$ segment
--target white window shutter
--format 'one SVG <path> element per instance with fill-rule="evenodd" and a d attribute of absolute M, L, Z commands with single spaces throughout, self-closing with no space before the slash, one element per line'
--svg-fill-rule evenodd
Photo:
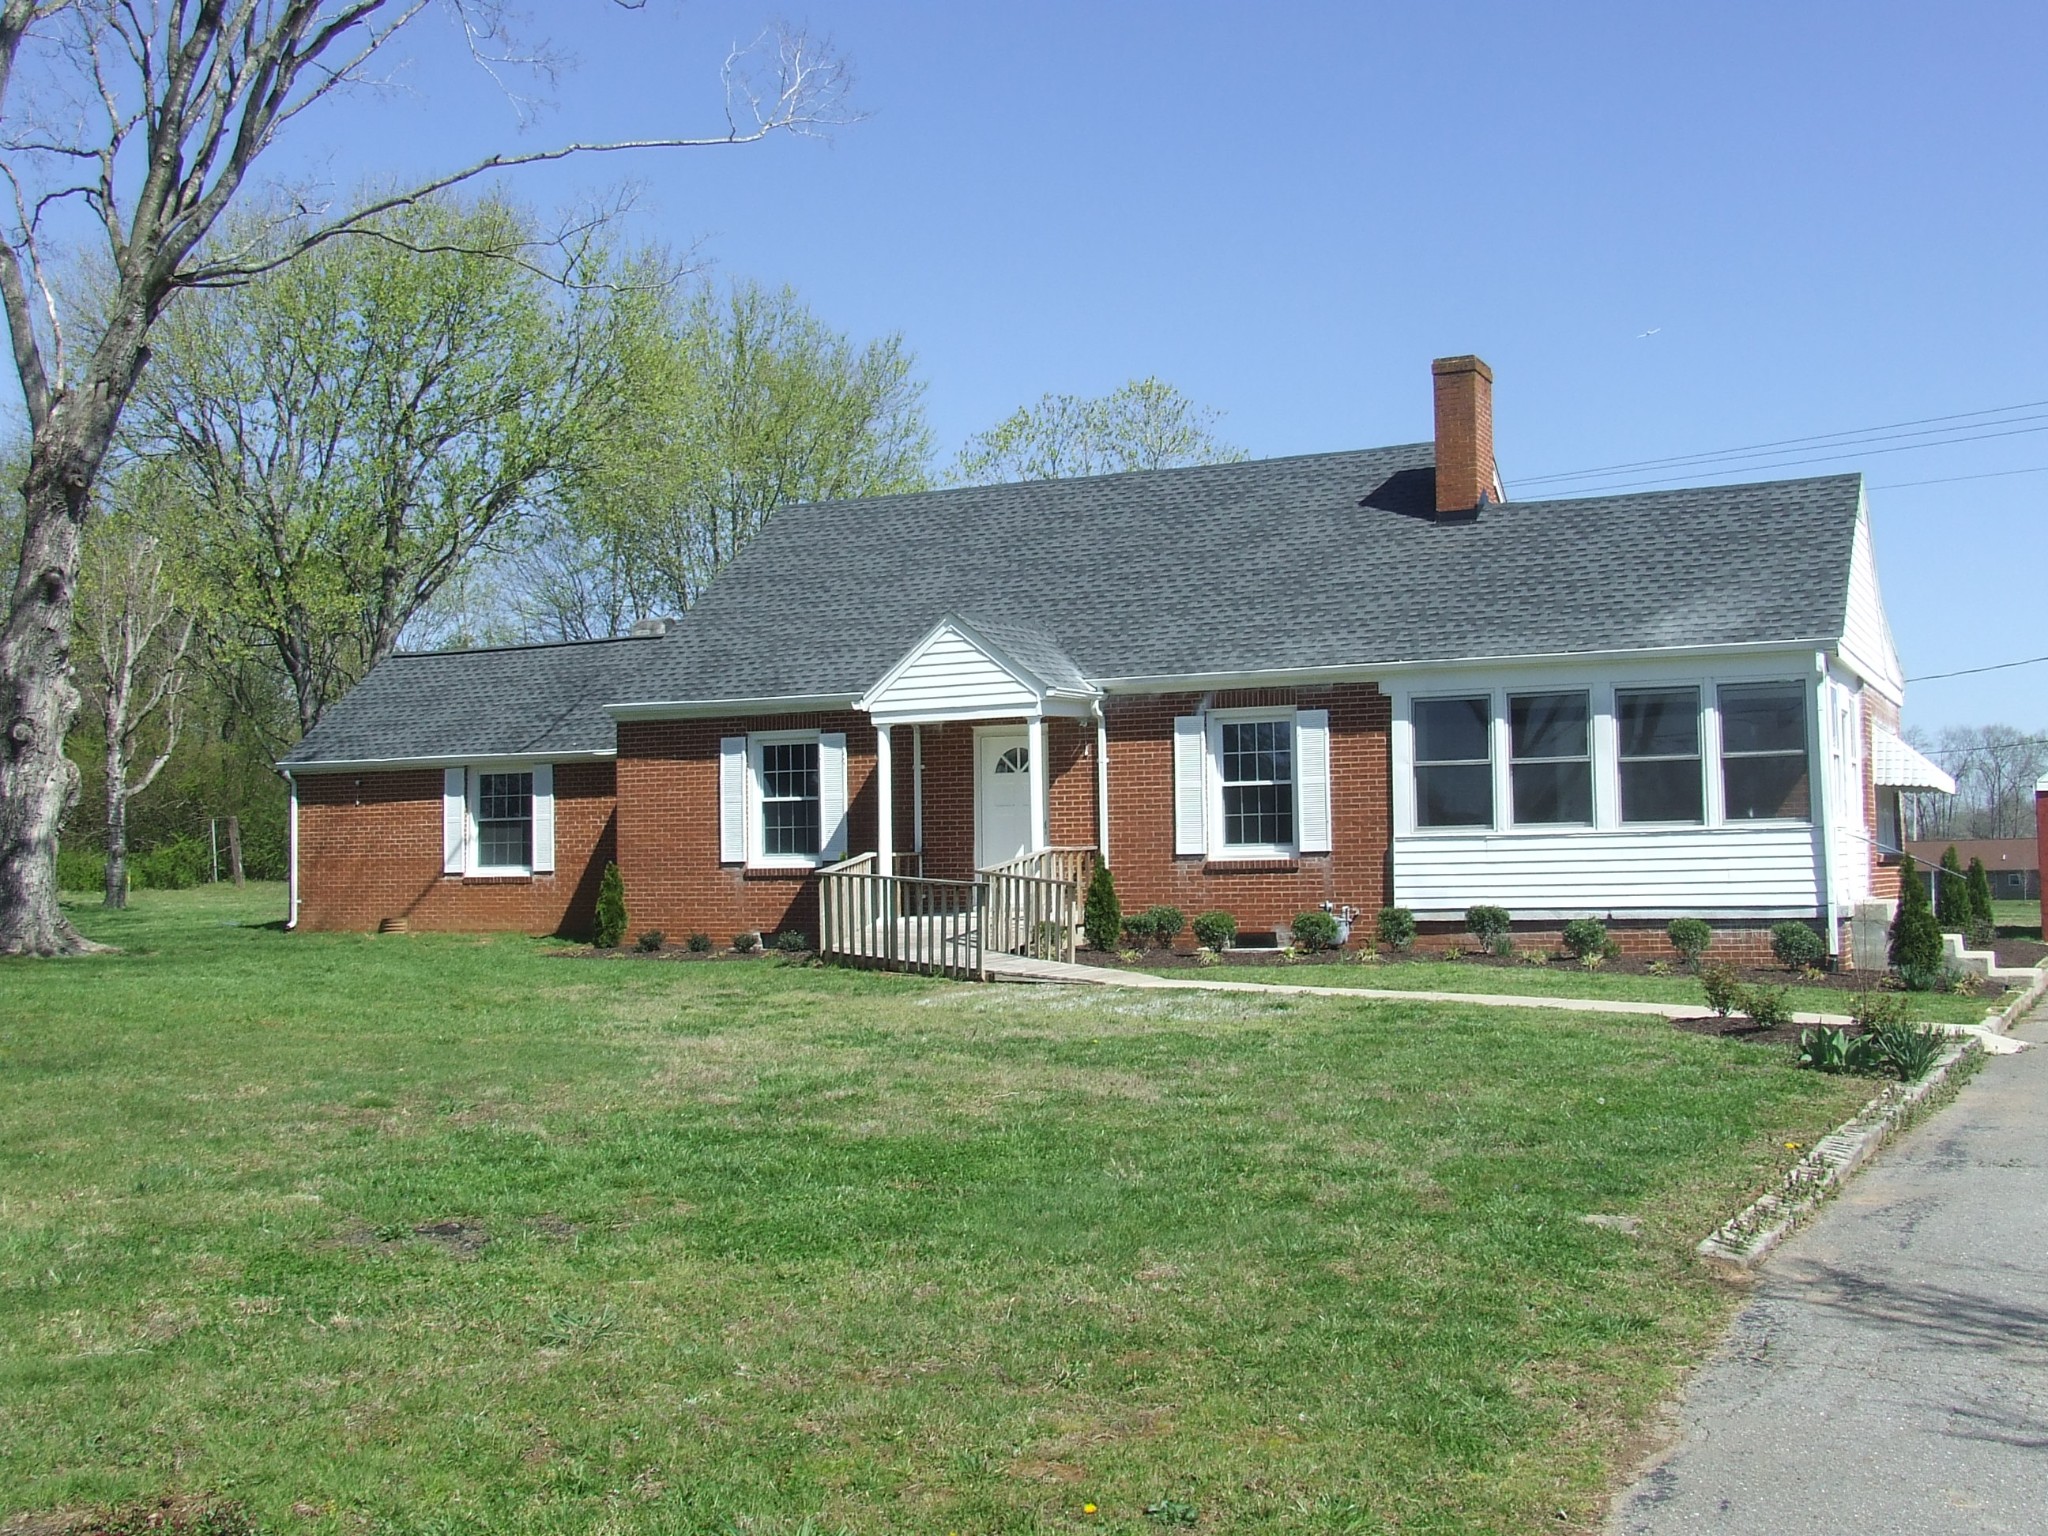
<path fill-rule="evenodd" d="M 727 864 L 744 864 L 747 859 L 747 811 L 748 767 L 747 737 L 737 736 L 721 738 L 719 784 L 720 861 Z"/>
<path fill-rule="evenodd" d="M 829 862 L 843 860 L 848 850 L 846 737 L 844 733 L 833 732 L 820 734 L 819 747 L 821 856 Z"/>
<path fill-rule="evenodd" d="M 1296 804 L 1297 848 L 1302 853 L 1326 853 L 1332 849 L 1329 720 L 1327 709 L 1297 710 L 1295 721 Z"/>
<path fill-rule="evenodd" d="M 464 874 L 467 866 L 468 834 L 467 776 L 466 768 L 453 767 L 444 769 L 443 824 L 445 874 Z"/>
<path fill-rule="evenodd" d="M 531 868 L 534 873 L 553 873 L 555 869 L 555 813 L 552 764 L 536 764 L 532 770 L 532 857 Z"/>
<path fill-rule="evenodd" d="M 1207 853 L 1206 824 L 1207 793 L 1206 776 L 1206 721 L 1201 716 L 1177 717 L 1174 722 L 1174 795 L 1175 855 L 1202 855 Z"/>

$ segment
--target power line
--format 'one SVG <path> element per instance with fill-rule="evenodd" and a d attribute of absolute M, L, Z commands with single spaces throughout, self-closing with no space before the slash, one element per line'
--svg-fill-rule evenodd
<path fill-rule="evenodd" d="M 2048 662 L 2048 655 L 1937 674 L 1929 674 L 1905 679 L 1909 682 L 1922 682 L 1998 671 Z"/>
<path fill-rule="evenodd" d="M 1584 470 L 1517 477 L 1518 483 L 1540 483 L 1629 471 L 1673 467 L 1708 460 L 1763 454 L 1777 450 L 1882 434 L 1933 435 L 1922 433 L 1905 433 L 1902 429 L 1995 416 L 2009 416 L 2014 412 L 2048 408 L 2048 401 L 2038 401 L 1820 434 L 1778 440 L 1732 448 L 1596 467 Z M 1977 422 L 1980 426 L 2006 423 Z"/>
<path fill-rule="evenodd" d="M 1904 444 L 1891 447 L 1862 447 L 1853 452 L 1830 454 L 1761 464 L 1721 467 L 1700 466 L 1691 474 L 1632 480 L 1610 485 L 1591 487 L 1573 494 L 1588 496 L 1606 495 L 1644 487 L 1689 483 L 1703 476 L 1711 477 L 1732 474 L 1755 474 L 1781 469 L 1853 459 L 1857 460 L 1900 452 L 2048 431 L 2048 426 L 2020 427 L 2010 432 L 1992 432 L 1945 440 L 1939 443 Z M 1518 478 L 1513 482 L 1518 486 L 1529 483 Z"/>
<path fill-rule="evenodd" d="M 1894 482 L 1871 486 L 1871 490 L 1887 490 L 1956 483 L 1967 481 L 2044 473 L 2048 473 L 2048 465 L 2016 469 L 1927 479 L 1908 482 Z"/>

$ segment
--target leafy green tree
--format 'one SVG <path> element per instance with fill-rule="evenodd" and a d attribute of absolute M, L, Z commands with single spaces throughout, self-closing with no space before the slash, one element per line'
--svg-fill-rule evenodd
<path fill-rule="evenodd" d="M 593 945 L 601 949 L 616 949 L 623 940 L 628 924 L 628 916 L 621 872 L 616 862 L 608 862 L 602 874 L 595 906 L 593 930 Z"/>
<path fill-rule="evenodd" d="M 1930 904 L 1925 881 L 1921 877 L 1913 857 L 1909 854 L 1902 856 L 1899 867 L 1900 901 L 1889 934 L 1889 957 L 1894 968 L 1904 973 L 1923 975 L 1935 971 L 1942 963 L 1942 931 Z"/>
<path fill-rule="evenodd" d="M 501 200 L 415 204 L 375 221 L 380 238 L 327 244 L 244 286 L 190 297 L 159 327 L 156 360 L 139 391 L 130 424 L 140 446 L 182 477 L 194 515 L 185 536 L 215 625 L 270 648 L 291 686 L 301 732 L 311 729 L 329 704 L 396 647 L 405 628 L 479 555 L 514 541 L 580 470 L 590 441 L 617 410 L 625 282 L 595 242 L 563 255 L 557 276 L 499 253 L 540 249 L 545 241 L 530 214 Z M 246 224 L 233 231 L 254 242 L 266 234 Z"/>
<path fill-rule="evenodd" d="M 1934 909 L 1941 930 L 1961 933 L 1967 930 L 1971 917 L 1968 887 L 1956 846 L 1950 844 L 1940 860 Z"/>
<path fill-rule="evenodd" d="M 947 475 L 951 484 L 970 485 L 1053 479 L 1244 460 L 1245 452 L 1216 436 L 1221 412 L 1196 404 L 1179 390 L 1155 377 L 1136 378 L 1100 398 L 1050 393 L 968 440 Z"/>
<path fill-rule="evenodd" d="M 725 287 L 704 285 L 683 298 L 643 289 L 621 319 L 621 409 L 604 423 L 566 500 L 566 514 L 519 564 L 525 625 L 533 632 L 569 639 L 620 632 L 634 616 L 685 612 L 780 508 L 794 504 L 926 489 L 931 443 L 912 355 L 895 334 L 861 345 L 826 325 L 791 291 L 742 282 Z"/>

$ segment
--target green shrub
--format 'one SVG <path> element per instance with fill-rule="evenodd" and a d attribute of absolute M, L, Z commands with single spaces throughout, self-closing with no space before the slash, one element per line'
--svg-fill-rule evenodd
<path fill-rule="evenodd" d="M 1296 914 L 1290 925 L 1294 944 L 1305 951 L 1318 952 L 1333 948 L 1338 944 L 1339 924 L 1335 916 L 1325 911 L 1315 910 Z"/>
<path fill-rule="evenodd" d="M 1480 943 L 1482 947 L 1497 952 L 1497 941 L 1510 935 L 1512 921 L 1510 913 L 1502 907 L 1482 904 L 1469 907 L 1465 915 L 1466 928 Z"/>
<path fill-rule="evenodd" d="M 1966 880 L 1969 910 L 1973 929 L 1989 928 L 1995 936 L 1995 915 L 1992 892 L 1985 867 L 1981 859 L 1973 856 L 1969 865 Z"/>
<path fill-rule="evenodd" d="M 1827 947 L 1821 935 L 1805 923 L 1787 920 L 1773 926 L 1770 939 L 1772 950 L 1780 965 L 1789 970 L 1801 970 L 1821 964 L 1826 959 Z"/>
<path fill-rule="evenodd" d="M 1851 1018 L 1866 1030 L 1873 1030 L 1882 1026 L 1903 1024 L 1906 1020 L 1906 1005 L 1903 997 L 1897 994 L 1867 990 L 1859 995 L 1858 1001 L 1851 1009 Z"/>
<path fill-rule="evenodd" d="M 1740 1008 L 1745 993 L 1733 968 L 1722 964 L 1704 965 L 1699 972 L 1699 978 L 1707 1003 L 1718 1016 L 1725 1018 Z"/>
<path fill-rule="evenodd" d="M 1606 955 L 1609 943 L 1608 934 L 1603 924 L 1593 919 L 1576 919 L 1564 923 L 1561 934 L 1562 946 L 1572 955 L 1582 961 L 1593 955 Z"/>
<path fill-rule="evenodd" d="M 773 947 L 779 952 L 789 954 L 809 953 L 810 947 L 808 936 L 797 930 L 784 930 L 777 933 L 773 941 Z"/>
<path fill-rule="evenodd" d="M 180 838 L 141 852 L 131 852 L 127 863 L 131 887 L 161 890 L 189 889 L 206 882 L 212 873 L 211 847 L 208 843 L 196 838 Z"/>
<path fill-rule="evenodd" d="M 1129 940 L 1142 946 L 1149 944 L 1169 947 L 1185 925 L 1185 916 L 1179 908 L 1168 905 L 1156 905 L 1123 917 L 1122 930 Z"/>
<path fill-rule="evenodd" d="M 1088 887 L 1084 907 L 1083 930 L 1089 946 L 1098 951 L 1109 952 L 1116 949 L 1123 927 L 1121 909 L 1111 872 L 1106 862 L 1098 862 Z"/>
<path fill-rule="evenodd" d="M 1740 1011 L 1756 1025 L 1767 1028 L 1783 1026 L 1791 1022 L 1792 1012 L 1789 1002 L 1788 988 L 1760 985 L 1743 989 L 1740 996 Z"/>
<path fill-rule="evenodd" d="M 1378 941 L 1398 951 L 1405 951 L 1411 948 L 1416 938 L 1416 921 L 1412 911 L 1403 907 L 1389 906 L 1379 910 L 1376 921 L 1376 933 Z"/>
<path fill-rule="evenodd" d="M 1899 868 L 1900 902 L 1889 932 L 1889 959 L 1903 979 L 1909 970 L 1921 975 L 1940 968 L 1943 961 L 1941 929 L 1931 909 L 1925 884 L 1920 878 L 1913 858 L 1910 854 L 1902 856 Z"/>
<path fill-rule="evenodd" d="M 732 942 L 732 949 L 739 954 L 745 955 L 755 953 L 761 946 L 761 936 L 758 931 L 744 931 L 735 935 Z"/>
<path fill-rule="evenodd" d="M 1232 914 L 1217 909 L 1199 914 L 1193 921 L 1193 930 L 1198 943 L 1207 948 L 1217 951 L 1230 947 L 1236 942 L 1237 922 Z"/>
<path fill-rule="evenodd" d="M 645 953 L 653 953 L 661 950 L 665 943 L 665 934 L 660 930 L 646 930 L 637 936 L 635 943 L 638 950 Z"/>
<path fill-rule="evenodd" d="M 1939 928 L 1944 932 L 1965 933 L 1971 918 L 1971 910 L 1967 884 L 1956 846 L 1950 845 L 1942 856 L 1937 874 L 1934 907 Z"/>
<path fill-rule="evenodd" d="M 105 885 L 106 860 L 103 854 L 90 849 L 81 848 L 75 849 L 60 846 L 57 855 L 57 877 L 60 891 L 102 893 Z"/>
<path fill-rule="evenodd" d="M 1503 933 L 1494 937 L 1487 946 L 1490 952 L 1499 958 L 1510 959 L 1514 957 L 1516 949 L 1512 933 Z"/>
<path fill-rule="evenodd" d="M 1931 965 L 1912 963 L 1898 965 L 1895 972 L 1908 992 L 1945 994 L 1956 990 L 1957 976 L 1944 962 Z"/>
<path fill-rule="evenodd" d="M 685 945 L 689 952 L 699 954 L 710 953 L 714 947 L 713 942 L 708 934 L 697 932 L 690 934 Z"/>
<path fill-rule="evenodd" d="M 1684 961 L 1696 969 L 1712 944 L 1713 934 L 1711 926 L 1704 920 L 1698 918 L 1682 917 L 1672 921 L 1667 927 L 1667 938 Z"/>
<path fill-rule="evenodd" d="M 602 875 L 595 908 L 592 943 L 599 949 L 616 949 L 623 940 L 628 924 L 622 876 L 616 862 L 608 862 Z"/>

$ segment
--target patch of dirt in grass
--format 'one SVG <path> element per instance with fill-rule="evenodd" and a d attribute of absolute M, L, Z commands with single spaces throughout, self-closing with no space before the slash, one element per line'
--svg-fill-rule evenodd
<path fill-rule="evenodd" d="M 1803 1026 L 1792 1024 L 1764 1027 L 1740 1016 L 1724 1018 L 1713 1014 L 1671 1020 L 1672 1027 L 1688 1033 L 1762 1044 L 1796 1044 Z M 1852 1035 L 1861 1033 L 1859 1027 L 1845 1026 L 1845 1032 Z"/>
<path fill-rule="evenodd" d="M 583 1229 L 581 1225 L 551 1214 L 545 1214 L 533 1219 L 531 1224 L 535 1231 L 544 1236 L 565 1241 L 572 1240 L 579 1236 Z"/>
<path fill-rule="evenodd" d="M 439 1222 L 418 1224 L 412 1230 L 415 1235 L 437 1245 L 454 1257 L 460 1259 L 474 1259 L 492 1239 L 480 1224 L 461 1220 L 445 1220 Z"/>
<path fill-rule="evenodd" d="M 2012 930 L 2007 930 L 1994 941 L 1993 948 L 1998 964 L 2005 967 L 2033 967 L 2048 957 L 2048 943 L 2036 938 L 2015 936 Z"/>
<path fill-rule="evenodd" d="M 256 1536 L 258 1528 L 237 1504 L 193 1495 L 175 1495 L 155 1501 L 85 1510 L 58 1510 L 17 1514 L 0 1522 L 0 1536 Z"/>

